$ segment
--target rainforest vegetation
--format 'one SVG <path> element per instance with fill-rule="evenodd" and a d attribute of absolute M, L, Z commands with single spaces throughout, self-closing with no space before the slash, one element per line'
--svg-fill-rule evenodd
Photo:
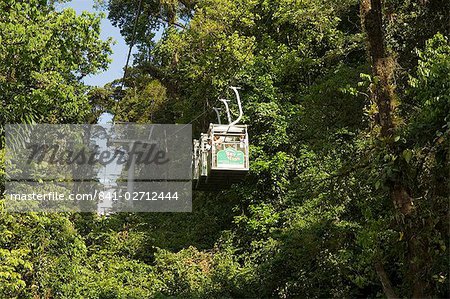
<path fill-rule="evenodd" d="M 0 0 L 0 96 L 1 142 L 0 161 L 4 165 L 4 125 L 8 123 L 96 123 L 100 114 L 110 112 L 116 121 L 141 123 L 192 124 L 195 138 L 216 119 L 213 109 L 219 96 L 232 97 L 229 86 L 240 86 L 244 112 L 242 123 L 249 125 L 250 171 L 243 181 L 224 191 L 194 192 L 192 213 L 116 213 L 107 217 L 91 213 L 10 213 L 0 206 L 0 298 L 379 298 L 449 298 L 450 234 L 450 0 L 120 0 L 98 1 L 98 13 L 76 14 L 73 9 L 57 10 L 55 0 Z M 113 77 L 107 86 L 94 88 L 83 83 L 84 77 L 108 69 L 112 41 L 100 39 L 100 21 L 103 16 L 119 27 L 127 43 L 137 49 L 124 81 Z M 7 178 L 2 167 L 0 174 L 2 192 Z M 158 31 L 163 33 L 160 39 L 153 38 Z"/>

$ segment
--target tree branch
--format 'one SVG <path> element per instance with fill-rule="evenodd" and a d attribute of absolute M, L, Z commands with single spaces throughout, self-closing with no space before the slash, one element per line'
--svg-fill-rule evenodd
<path fill-rule="evenodd" d="M 399 298 L 396 293 L 393 287 L 381 261 L 380 260 L 376 260 L 375 265 L 375 269 L 378 276 L 381 282 L 383 289 L 383 290 L 386 295 L 388 299 L 397 298 Z"/>

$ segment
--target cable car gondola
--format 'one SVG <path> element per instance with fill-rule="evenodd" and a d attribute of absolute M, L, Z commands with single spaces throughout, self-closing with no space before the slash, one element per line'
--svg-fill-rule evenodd
<path fill-rule="evenodd" d="M 229 188 L 233 184 L 241 181 L 249 169 L 249 147 L 247 125 L 238 125 L 243 113 L 239 93 L 236 87 L 230 87 L 235 92 L 239 109 L 239 116 L 236 120 L 232 122 L 227 100 L 219 99 L 225 106 L 229 124 L 221 124 L 217 108 L 215 110 L 218 116 L 218 124 L 210 124 L 209 128 L 207 133 L 202 133 L 199 140 L 193 140 L 193 188 L 196 190 L 221 190 Z"/>

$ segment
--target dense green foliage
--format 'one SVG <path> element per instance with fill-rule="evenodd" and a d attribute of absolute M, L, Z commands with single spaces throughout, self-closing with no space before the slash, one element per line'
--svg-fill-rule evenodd
<path fill-rule="evenodd" d="M 0 111 L 0 117 L 3 122 L 14 123 L 23 121 L 28 122 L 33 121 L 55 123 L 83 121 L 87 117 L 90 110 L 86 95 L 86 89 L 80 81 L 84 77 L 107 67 L 110 50 L 109 43 L 99 40 L 99 18 L 94 15 L 86 13 L 77 17 L 74 10 L 55 11 L 53 5 L 47 5 L 47 1 L 32 1 L 2 1 L 0 8 L 0 67 L 1 99 L 2 107 Z"/>
<path fill-rule="evenodd" d="M 89 92 L 79 79 L 106 66 L 109 45 L 99 40 L 99 19 L 93 15 L 76 16 L 72 10 L 57 11 L 46 1 L 6 1 L 0 12 L 0 90 L 2 123 L 23 121 L 58 122 L 93 121 L 98 115 L 98 108 L 113 112 L 118 121 L 174 123 L 194 122 L 194 136 L 203 132 L 214 118 L 212 110 L 218 96 L 232 97 L 227 88 L 230 84 L 243 87 L 244 122 L 250 126 L 251 170 L 245 181 L 224 192 L 194 192 L 193 213 L 128 214 L 120 213 L 106 218 L 88 214 L 0 214 L 0 298 L 150 298 L 156 297 L 233 298 L 290 297 L 312 298 L 385 297 L 376 264 L 380 264 L 400 297 L 411 297 L 414 285 L 420 284 L 428 297 L 449 297 L 450 99 L 450 2 L 443 0 L 415 1 L 384 1 L 384 25 L 388 48 L 395 58 L 397 107 L 395 112 L 398 129 L 389 141 L 380 137 L 377 122 L 377 107 L 369 97 L 379 80 L 372 76 L 366 52 L 365 36 L 360 25 L 358 1 L 306 0 L 207 0 L 163 1 L 143 0 L 143 8 L 138 21 L 136 41 L 139 51 L 126 80 L 124 91 L 116 89 L 117 81 Z M 111 0 L 102 1 L 111 21 L 119 26 L 127 41 L 131 41 L 137 2 L 130 0 Z M 414 200 L 414 212 L 406 216 L 398 212 L 391 199 L 389 186 L 395 182 L 405 185 Z M 163 37 L 157 42 L 152 39 L 157 29 L 163 30 Z"/>

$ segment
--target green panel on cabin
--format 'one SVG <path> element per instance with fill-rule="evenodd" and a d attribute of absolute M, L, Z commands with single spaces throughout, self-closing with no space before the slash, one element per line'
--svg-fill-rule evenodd
<path fill-rule="evenodd" d="M 229 147 L 224 150 L 220 150 L 217 154 L 217 165 L 218 167 L 223 166 L 229 166 L 233 167 L 240 166 L 244 167 L 245 165 L 244 153 L 235 149 L 231 147 Z"/>

